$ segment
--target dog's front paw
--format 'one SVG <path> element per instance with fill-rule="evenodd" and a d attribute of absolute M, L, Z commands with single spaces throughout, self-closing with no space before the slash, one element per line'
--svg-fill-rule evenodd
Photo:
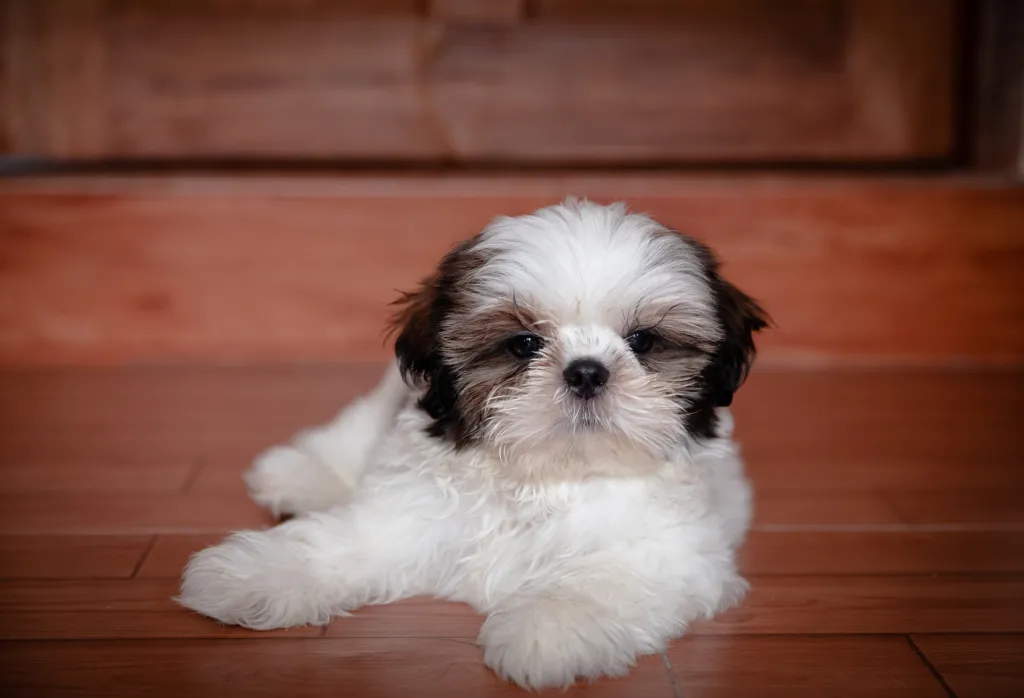
<path fill-rule="evenodd" d="M 342 480 L 312 452 L 291 446 L 275 446 L 257 457 L 251 469 L 243 476 L 253 500 L 276 515 L 298 515 L 320 511 L 326 511 L 344 502 L 349 494 L 348 488 Z"/>
<path fill-rule="evenodd" d="M 500 676 L 525 688 L 537 690 L 544 688 L 569 686 L 578 678 L 595 679 L 601 676 L 623 676 L 635 662 L 636 650 L 630 634 L 625 628 L 618 628 L 607 616 L 607 611 L 586 599 L 571 600 L 552 598 L 535 600 L 496 612 L 486 619 L 480 635 L 485 663 Z"/>
<path fill-rule="evenodd" d="M 322 625 L 330 621 L 330 609 L 318 600 L 317 587 L 306 562 L 287 541 L 274 540 L 273 532 L 248 532 L 233 535 L 221 544 L 206 549 L 193 556 L 184 573 L 181 592 L 177 599 L 183 606 L 226 623 L 261 630 L 306 625 Z"/>

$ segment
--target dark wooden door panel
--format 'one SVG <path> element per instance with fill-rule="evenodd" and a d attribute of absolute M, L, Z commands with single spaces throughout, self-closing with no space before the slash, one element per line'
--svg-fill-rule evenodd
<path fill-rule="evenodd" d="M 951 152 L 952 126 L 954 0 L 838 0 L 616 1 L 546 0 L 539 2 L 342 2 L 266 0 L 199 0 L 136 2 L 121 0 L 7 0 L 6 8 L 6 131 L 0 139 L 9 153 L 57 158 L 311 159 L 483 163 L 681 163 L 697 161 L 899 160 L 944 157 Z"/>

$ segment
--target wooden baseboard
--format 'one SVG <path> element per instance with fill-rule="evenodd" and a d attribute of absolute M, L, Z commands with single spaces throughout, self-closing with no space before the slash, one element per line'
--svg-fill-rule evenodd
<path fill-rule="evenodd" d="M 493 215 L 524 213 L 570 194 L 601 200 L 621 200 L 711 244 L 725 261 L 726 275 L 765 304 L 777 324 L 761 341 L 763 363 L 1013 364 L 1024 360 L 1024 188 L 1007 183 L 959 177 L 917 178 L 633 175 L 422 175 L 333 177 L 259 176 L 50 177 L 0 180 L 0 364 L 14 365 L 203 361 L 377 360 L 387 352 L 381 332 L 390 299 L 428 272 L 453 242 L 476 233 Z"/>

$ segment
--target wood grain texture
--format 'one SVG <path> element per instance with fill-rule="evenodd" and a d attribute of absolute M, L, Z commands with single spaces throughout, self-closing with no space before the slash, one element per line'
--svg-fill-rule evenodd
<path fill-rule="evenodd" d="M 1017 575 L 974 577 L 966 575 L 937 578 L 926 576 L 778 576 L 750 576 L 751 590 L 742 605 L 711 620 L 692 624 L 690 635 L 850 635 L 916 633 L 1024 633 L 1024 577 Z M 155 579 L 121 580 L 33 580 L 0 582 L 2 615 L 0 637 L 7 639 L 59 639 L 212 637 L 269 637 L 266 633 L 225 626 L 182 609 L 171 601 L 178 591 L 179 577 Z M 473 641 L 484 619 L 466 605 L 430 599 L 412 599 L 382 606 L 361 608 L 348 617 L 336 617 L 325 633 L 330 637 L 364 638 L 450 637 Z M 323 628 L 308 628 L 289 632 L 318 635 Z"/>
<path fill-rule="evenodd" d="M 1018 698 L 1024 691 L 1024 635 L 913 635 L 913 641 L 942 676 L 958 698 Z"/>
<path fill-rule="evenodd" d="M 220 540 L 227 531 L 272 523 L 246 497 L 237 475 L 257 449 L 331 415 L 342 403 L 374 383 L 378 366 L 266 366 L 0 370 L 0 503 L 0 539 L 0 688 L 5 696 L 267 695 L 440 696 L 520 695 L 486 670 L 475 642 L 483 618 L 466 606 L 421 598 L 360 610 L 327 626 L 265 633 L 226 627 L 178 607 L 173 601 L 188 554 Z M 645 657 L 629 677 L 569 691 L 592 696 L 948 696 L 937 675 L 962 697 L 1018 694 L 1024 632 L 1023 530 L 1013 512 L 1013 493 L 1022 491 L 1017 417 L 1024 394 L 1020 371 L 940 371 L 757 372 L 742 392 L 735 408 L 761 507 L 740 561 L 752 587 L 741 606 L 694 626 L 661 657 Z M 119 470 L 174 470 L 174 463 L 196 463 L 174 494 L 116 488 Z"/>
<path fill-rule="evenodd" d="M 1024 188 L 970 179 L 902 180 L 582 175 L 539 177 L 374 177 L 333 180 L 166 178 L 130 180 L 8 180 L 0 185 L 0 362 L 10 365 L 175 360 L 378 360 L 387 354 L 383 333 L 389 302 L 431 270 L 451 245 L 478 232 L 496 213 L 521 214 L 574 193 L 605 201 L 619 199 L 709 243 L 726 262 L 725 275 L 762 301 L 777 325 L 761 339 L 763 363 L 1015 363 L 1024 358 Z"/>
<path fill-rule="evenodd" d="M 14 153 L 62 158 L 249 158 L 390 160 L 428 162 L 597 163 L 782 160 L 890 160 L 944 157 L 952 152 L 953 0 L 822 0 L 784 0 L 769 7 L 758 1 L 645 3 L 638 13 L 630 2 L 578 3 L 467 2 L 391 3 L 260 2 L 243 6 L 219 0 L 147 3 L 35 0 L 27 10 L 12 12 L 8 30 L 15 66 L 10 105 Z"/>
<path fill-rule="evenodd" d="M 283 637 L 318 637 L 324 632 L 321 627 L 305 627 L 259 632 L 222 624 L 182 608 L 173 599 L 179 592 L 179 580 L 77 580 L 46 580 L 7 581 L 0 584 L 8 596 L 0 601 L 0 640 L 69 640 L 180 638 L 242 638 L 269 639 Z"/>
<path fill-rule="evenodd" d="M 250 500 L 240 487 L 235 493 L 207 496 L 199 494 L 173 495 L 73 493 L 20 494 L 16 495 L 0 494 L 0 535 L 51 534 L 80 533 L 94 535 L 222 532 L 237 528 L 263 528 L 275 522 L 270 516 Z"/>
<path fill-rule="evenodd" d="M 978 488 L 936 491 L 922 490 L 898 491 L 888 491 L 883 494 L 905 522 L 913 524 L 934 525 L 963 524 L 984 527 L 1005 527 L 1024 531 L 1024 489 L 1007 487 L 1002 489 L 982 489 Z"/>
<path fill-rule="evenodd" d="M 740 552 L 740 568 L 744 574 L 759 576 L 776 575 L 887 575 L 981 573 L 1024 573 L 1024 532 L 1019 531 L 897 530 L 877 531 L 767 530 L 755 524 Z M 179 577 L 191 554 L 222 541 L 225 533 L 159 535 L 138 573 L 139 578 L 167 579 Z"/>
<path fill-rule="evenodd" d="M 482 652 L 471 643 L 443 638 L 428 642 L 384 640 L 297 640 L 155 641 L 137 645 L 130 655 L 125 657 L 123 643 L 95 642 L 81 646 L 65 643 L 5 643 L 0 649 L 0 674 L 17 695 L 47 696 L 66 695 L 65 690 L 80 696 L 135 697 L 142 691 L 155 696 L 203 696 L 240 694 L 276 698 L 281 695 L 338 697 L 397 698 L 404 696 L 471 698 L 511 697 L 524 695 L 522 690 L 504 683 L 482 665 Z M 552 691 L 540 695 L 597 698 L 611 698 L 623 695 L 622 690 L 638 698 L 673 698 L 673 689 L 661 656 L 642 658 L 628 681 L 604 680 L 564 692 Z"/>
<path fill-rule="evenodd" d="M 801 638 L 779 637 L 722 638 L 692 637 L 675 643 L 668 652 L 675 680 L 681 695 L 691 698 L 835 697 L 872 696 L 943 698 L 946 694 L 904 639 L 896 637 L 850 638 Z"/>
<path fill-rule="evenodd" d="M 5 2 L 0 10 L 5 15 L 2 21 L 6 92 L 3 115 L 9 142 L 4 153 L 27 156 L 42 155 L 57 159 L 88 159 L 107 153 L 106 141 L 109 124 L 102 108 L 107 104 L 108 66 L 107 48 L 103 30 L 104 0 L 45 0 L 41 2 Z"/>
<path fill-rule="evenodd" d="M 968 575 L 932 576 L 917 575 L 899 576 L 868 576 L 752 575 L 750 592 L 742 604 L 710 621 L 694 625 L 690 632 L 698 634 L 894 634 L 910 632 L 938 633 L 947 632 L 1024 632 L 1024 577 L 1017 575 L 974 576 Z"/>
<path fill-rule="evenodd" d="M 151 536 L 88 536 L 78 535 L 56 536 L 37 535 L 19 536 L 0 535 L 0 579 L 90 579 L 113 578 L 127 579 L 132 576 L 153 541 Z"/>
<path fill-rule="evenodd" d="M 750 533 L 740 553 L 740 569 L 749 574 L 814 574 L 823 575 L 993 573 L 1024 573 L 1024 531 L 899 530 L 875 531 L 772 530 L 756 527 Z"/>
<path fill-rule="evenodd" d="M 0 464 L 0 491 L 10 494 L 18 494 L 73 491 L 103 493 L 117 492 L 126 494 L 135 492 L 154 493 L 174 493 L 181 490 L 196 466 L 185 464 L 176 465 L 160 464 L 139 468 L 137 463 L 126 466 L 112 466 L 104 464 L 101 458 L 94 456 L 88 464 L 61 464 L 13 461 Z M 10 457 L 10 445 L 5 443 L 1 447 L 5 458 Z M 80 444 L 89 442 L 78 439 Z"/>

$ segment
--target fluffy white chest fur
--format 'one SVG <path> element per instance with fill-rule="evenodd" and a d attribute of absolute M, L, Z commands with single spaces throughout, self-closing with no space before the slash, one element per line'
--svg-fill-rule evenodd
<path fill-rule="evenodd" d="M 710 298 L 684 285 L 664 292 L 689 299 L 688 315 L 653 338 L 635 339 L 643 317 L 607 331 L 607 321 L 585 320 L 548 298 L 507 267 L 510 291 L 458 282 L 462 301 L 429 299 L 430 321 L 407 317 L 397 346 L 401 366 L 418 378 L 407 385 L 396 363 L 374 391 L 349 406 L 336 419 L 260 456 L 245 478 L 255 500 L 275 512 L 296 517 L 270 530 L 239 533 L 193 557 L 184 574 L 180 603 L 223 622 L 263 629 L 322 623 L 363 606 L 422 594 L 469 603 L 487 617 L 479 638 L 486 663 L 500 675 L 526 687 L 564 686 L 581 677 L 624 674 L 639 655 L 658 651 L 696 619 L 708 617 L 740 599 L 746 587 L 735 566 L 735 553 L 751 520 L 750 492 L 732 436 L 732 417 L 715 392 L 717 347 L 729 331 L 699 317 Z M 493 329 L 495 321 L 464 339 L 436 305 L 451 313 L 504 312 L 510 307 L 488 302 L 498 296 L 516 298 L 511 307 L 520 329 Z M 589 204 L 578 205 L 583 237 L 616 219 L 584 220 Z M 494 271 L 494 254 L 471 268 Z M 419 322 L 434 336 L 416 339 Z M 652 273 L 653 255 L 636 274 Z M 627 239 L 627 250 L 648 238 Z M 657 306 L 663 326 L 669 312 Z M 422 354 L 430 343 L 437 356 Z"/>

